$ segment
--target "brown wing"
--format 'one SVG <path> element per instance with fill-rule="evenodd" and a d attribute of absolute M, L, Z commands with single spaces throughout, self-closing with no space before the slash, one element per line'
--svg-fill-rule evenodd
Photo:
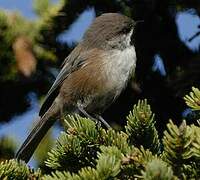
<path fill-rule="evenodd" d="M 85 60 L 82 58 L 81 57 L 79 51 L 80 53 L 80 46 L 77 46 L 71 53 L 64 61 L 62 68 L 55 81 L 50 89 L 47 94 L 41 107 L 39 114 L 41 116 L 48 110 L 52 103 L 55 99 L 59 92 L 60 87 L 63 81 L 67 78 L 69 74 L 78 69 L 83 65 Z"/>

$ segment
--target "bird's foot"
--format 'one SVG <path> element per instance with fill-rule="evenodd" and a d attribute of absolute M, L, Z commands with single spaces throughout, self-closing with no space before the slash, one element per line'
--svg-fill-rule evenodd
<path fill-rule="evenodd" d="M 101 127 L 101 122 L 107 129 L 108 127 L 108 129 L 112 127 L 99 115 L 95 115 L 96 118 L 93 117 L 89 114 L 80 106 L 78 106 L 79 111 L 82 113 L 83 113 L 83 115 L 95 122 L 98 129 Z"/>

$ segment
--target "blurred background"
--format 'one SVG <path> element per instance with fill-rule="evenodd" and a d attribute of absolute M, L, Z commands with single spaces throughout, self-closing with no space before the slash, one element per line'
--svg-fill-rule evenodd
<path fill-rule="evenodd" d="M 193 119 L 198 115 L 187 109 L 182 97 L 189 92 L 192 86 L 200 87 L 200 0 L 195 0 L 191 1 L 183 0 L 85 0 L 21 0 L 17 2 L 14 0 L 0 0 L 0 160 L 8 159 L 13 157 L 16 150 L 20 145 L 37 119 L 38 113 L 42 100 L 58 74 L 60 65 L 74 47 L 81 39 L 85 31 L 96 16 L 106 12 L 119 12 L 128 16 L 136 20 L 145 20 L 137 25 L 134 37 L 137 56 L 137 64 L 135 77 L 130 82 L 125 90 L 120 97 L 102 116 L 111 123 L 123 127 L 125 124 L 125 118 L 136 102 L 140 99 L 147 98 L 156 116 L 157 124 L 161 137 L 166 124 L 171 117 L 178 124 L 182 118 L 188 119 L 188 123 L 193 123 Z M 41 146 L 30 163 L 31 166 L 38 166 L 43 167 L 43 161 L 48 150 L 53 144 L 61 129 L 60 125 L 55 125 L 55 127 L 48 133 Z"/>

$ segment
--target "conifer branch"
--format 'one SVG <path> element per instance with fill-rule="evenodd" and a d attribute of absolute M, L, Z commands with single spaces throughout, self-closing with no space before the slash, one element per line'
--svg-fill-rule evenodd
<path fill-rule="evenodd" d="M 184 98 L 185 101 L 188 106 L 193 110 L 198 110 L 199 112 L 200 108 L 200 90 L 198 88 L 192 87 L 192 91 L 188 94 L 190 95 L 186 95 Z"/>
<path fill-rule="evenodd" d="M 138 105 L 134 105 L 133 110 L 129 115 L 127 118 L 127 122 L 126 131 L 128 135 L 129 142 L 135 146 L 140 147 L 141 145 L 146 149 L 150 149 L 152 152 L 157 153 L 160 151 L 160 141 L 158 137 L 158 133 L 155 127 L 155 116 L 152 112 L 150 107 L 147 103 L 147 100 L 141 100 L 143 101 L 138 101 Z"/>
<path fill-rule="evenodd" d="M 6 179 L 23 180 L 28 180 L 26 179 L 34 180 L 39 179 L 40 176 L 41 178 L 41 173 L 39 169 L 38 170 L 34 172 L 34 170 L 30 169 L 24 162 L 20 161 L 19 162 L 13 159 L 9 160 L 7 160 L 3 162 L 0 163 L 0 179 Z"/>
<path fill-rule="evenodd" d="M 178 178 L 173 175 L 173 173 L 172 169 L 168 164 L 163 161 L 159 159 L 153 159 L 152 161 L 148 162 L 147 167 L 146 165 L 145 171 L 142 171 L 142 176 L 141 178 L 145 180 L 157 180 L 155 179 L 160 180 L 178 180 Z"/>
<path fill-rule="evenodd" d="M 122 131 L 119 132 L 112 129 L 106 130 L 102 128 L 96 128 L 96 124 L 91 120 L 78 115 L 72 116 L 67 116 L 64 122 L 65 132 L 62 132 L 56 143 L 56 145 L 48 154 L 48 158 L 46 161 L 46 166 L 50 168 L 51 173 L 49 174 L 43 175 L 42 179 L 47 180 L 55 179 L 59 180 L 64 179 L 80 180 L 83 179 L 87 180 L 122 179 L 126 180 L 131 179 L 186 179 L 197 179 L 200 172 L 200 139 L 199 141 L 200 127 L 194 125 L 188 126 L 184 120 L 180 127 L 178 127 L 170 120 L 170 122 L 167 126 L 168 130 L 164 132 L 163 142 L 164 150 L 160 156 L 160 144 L 155 126 L 154 116 L 149 106 L 146 101 L 139 101 L 130 114 L 127 119 L 126 133 Z M 22 162 L 11 160 L 2 162 L 2 166 L 0 168 L 0 177 L 9 177 L 18 176 L 18 172 L 22 173 L 21 179 L 31 176 L 36 177 L 41 177 L 41 173 L 34 173 Z M 148 142 L 142 142 L 148 138 Z M 148 144 L 150 140 L 152 144 Z M 146 147 L 141 146 L 146 144 Z M 11 172 L 10 170 L 9 170 L 12 165 Z M 12 171 L 12 168 L 16 169 Z"/>
<path fill-rule="evenodd" d="M 187 126 L 185 121 L 184 120 L 179 128 L 170 120 L 170 122 L 167 126 L 169 130 L 164 132 L 163 145 L 164 145 L 163 160 L 164 160 L 170 164 L 173 168 L 174 172 L 174 174 L 180 178 L 193 178 L 196 176 L 193 172 L 193 171 L 197 172 L 198 169 L 199 159 L 197 160 L 195 155 L 193 151 L 194 151 L 194 144 L 196 137 L 194 127 Z"/>
<path fill-rule="evenodd" d="M 64 124 L 65 124 L 65 128 L 67 133 L 63 132 L 61 134 L 56 144 L 56 147 L 49 152 L 49 157 L 46 162 L 47 166 L 53 169 L 62 170 L 68 170 L 73 172 L 76 171 L 80 170 L 82 167 L 87 166 L 94 166 L 95 164 L 95 159 L 97 155 L 97 151 L 99 151 L 99 143 L 98 145 L 99 134 L 97 130 L 94 122 L 86 118 L 83 118 L 77 115 L 75 116 L 67 116 L 67 117 Z"/>

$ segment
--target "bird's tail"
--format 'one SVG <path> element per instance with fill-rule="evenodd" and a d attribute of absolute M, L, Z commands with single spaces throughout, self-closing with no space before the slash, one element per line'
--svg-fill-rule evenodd
<path fill-rule="evenodd" d="M 53 104 L 49 109 L 39 120 L 36 125 L 31 132 L 27 138 L 21 146 L 17 153 L 15 157 L 19 160 L 23 160 L 26 162 L 28 162 L 33 154 L 35 150 L 45 135 L 55 122 L 56 120 L 56 116 L 54 115 L 58 114 L 58 109 L 54 102 Z"/>

